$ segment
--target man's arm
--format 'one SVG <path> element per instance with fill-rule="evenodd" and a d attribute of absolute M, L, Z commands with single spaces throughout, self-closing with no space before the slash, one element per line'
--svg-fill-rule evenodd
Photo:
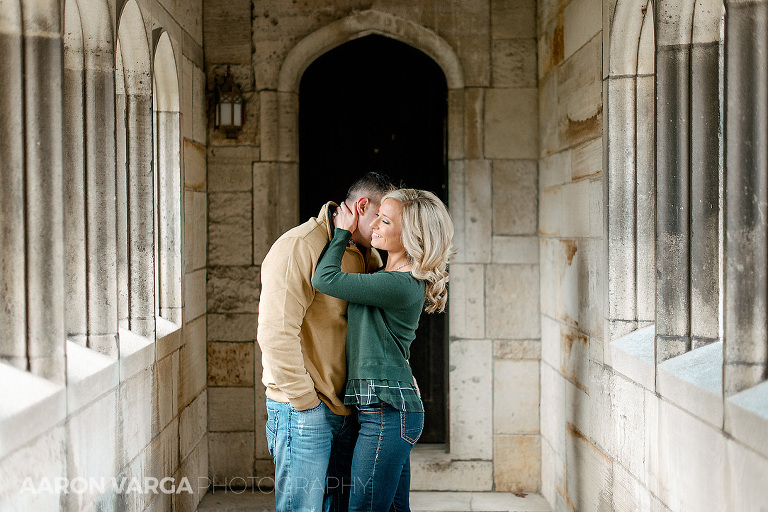
<path fill-rule="evenodd" d="M 299 239 L 289 238 L 276 242 L 262 264 L 261 275 L 262 285 L 259 308 L 257 340 L 261 348 L 263 365 L 269 372 L 277 387 L 282 391 L 296 410 L 305 410 L 317 404 L 318 398 L 312 379 L 306 370 L 299 335 L 306 311 L 314 297 L 314 290 L 311 285 L 311 277 L 314 263 L 311 251 L 301 247 L 305 242 Z"/>

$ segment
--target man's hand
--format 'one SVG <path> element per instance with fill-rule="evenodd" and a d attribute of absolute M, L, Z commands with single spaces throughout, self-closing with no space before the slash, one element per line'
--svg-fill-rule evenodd
<path fill-rule="evenodd" d="M 343 201 L 336 210 L 333 216 L 333 221 L 336 228 L 344 229 L 353 233 L 357 230 L 358 217 L 356 209 L 350 209 Z"/>

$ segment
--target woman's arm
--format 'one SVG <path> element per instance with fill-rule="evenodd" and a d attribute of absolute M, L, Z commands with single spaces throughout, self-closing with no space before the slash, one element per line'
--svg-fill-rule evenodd
<path fill-rule="evenodd" d="M 312 284 L 319 292 L 350 302 L 386 308 L 407 306 L 415 297 L 413 296 L 415 283 L 408 279 L 390 272 L 379 272 L 372 274 L 346 273 L 340 270 L 341 261 L 351 235 L 350 231 L 338 227 L 334 232 L 334 237 L 321 255 L 312 280 Z"/>

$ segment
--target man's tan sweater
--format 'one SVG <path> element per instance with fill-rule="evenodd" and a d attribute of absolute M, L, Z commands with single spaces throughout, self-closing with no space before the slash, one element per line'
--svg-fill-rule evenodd
<path fill-rule="evenodd" d="M 259 307 L 257 339 L 262 352 L 262 381 L 266 388 L 266 397 L 279 402 L 289 402 L 298 410 L 304 410 L 314 405 L 319 397 L 336 414 L 345 415 L 350 413 L 350 409 L 343 405 L 343 393 L 346 381 L 345 341 L 347 324 L 346 314 L 347 302 L 318 292 L 312 287 L 311 282 L 320 255 L 333 234 L 333 225 L 328 216 L 335 203 L 326 203 L 317 216 L 283 234 L 272 246 L 261 266 L 261 291 Z M 342 259 L 342 271 L 347 272 L 375 271 L 382 263 L 375 251 L 360 252 L 355 246 L 349 246 Z"/>

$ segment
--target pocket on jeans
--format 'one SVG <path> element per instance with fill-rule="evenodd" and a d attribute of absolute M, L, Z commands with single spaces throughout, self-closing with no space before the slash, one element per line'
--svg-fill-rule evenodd
<path fill-rule="evenodd" d="M 423 428 L 424 413 L 418 412 L 408 412 L 400 411 L 401 429 L 401 438 L 405 441 L 414 446 L 422 434 Z"/>

